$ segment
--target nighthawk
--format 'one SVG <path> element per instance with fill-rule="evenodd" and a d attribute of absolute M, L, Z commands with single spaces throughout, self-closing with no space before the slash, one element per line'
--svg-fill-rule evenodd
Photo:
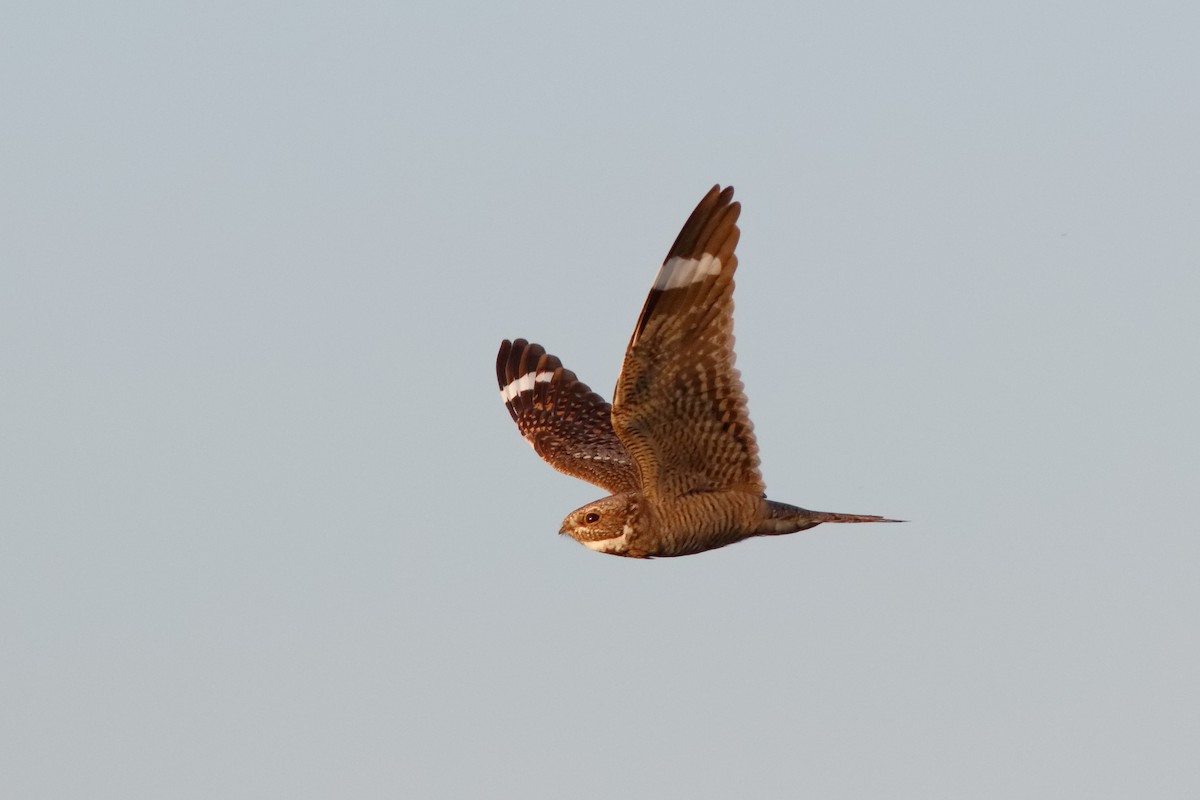
<path fill-rule="evenodd" d="M 542 348 L 523 339 L 502 341 L 497 359 L 497 377 L 502 397 L 522 434 L 553 468 L 595 484 L 612 494 L 573 511 L 559 530 L 599 553 L 638 558 L 681 556 L 718 548 L 755 536 L 788 534 L 829 522 L 895 522 L 881 517 L 813 511 L 766 499 L 756 444 L 733 348 L 733 296 L 740 204 L 732 201 L 733 187 L 713 186 L 690 215 L 664 261 L 633 332 L 611 406 Z"/>

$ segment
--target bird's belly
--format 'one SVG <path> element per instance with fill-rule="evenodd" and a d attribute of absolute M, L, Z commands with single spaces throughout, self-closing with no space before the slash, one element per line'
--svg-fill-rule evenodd
<path fill-rule="evenodd" d="M 658 515 L 660 530 L 658 550 L 651 555 L 666 557 L 692 554 L 726 546 L 754 535 L 762 514 L 763 501 L 760 497 L 742 492 L 723 491 L 690 494 L 663 508 Z"/>

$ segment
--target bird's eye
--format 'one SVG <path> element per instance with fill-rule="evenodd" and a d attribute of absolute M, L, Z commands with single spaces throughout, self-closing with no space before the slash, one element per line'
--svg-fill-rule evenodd
<path fill-rule="evenodd" d="M 585 515 L 585 523 L 592 524 L 599 521 L 600 517 L 599 513 L 591 512 Z"/>

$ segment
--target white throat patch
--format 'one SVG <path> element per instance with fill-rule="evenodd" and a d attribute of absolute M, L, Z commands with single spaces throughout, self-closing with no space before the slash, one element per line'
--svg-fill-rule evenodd
<path fill-rule="evenodd" d="M 585 541 L 582 542 L 585 546 L 594 551 L 604 553 L 624 553 L 628 548 L 628 538 L 633 531 L 630 525 L 626 524 L 621 535 L 610 539 Z"/>

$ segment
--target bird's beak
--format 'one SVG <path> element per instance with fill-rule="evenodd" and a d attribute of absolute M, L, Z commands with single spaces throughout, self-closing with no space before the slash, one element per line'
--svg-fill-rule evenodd
<path fill-rule="evenodd" d="M 565 520 L 559 531 L 559 535 L 565 535 L 569 534 L 569 526 Z"/>

